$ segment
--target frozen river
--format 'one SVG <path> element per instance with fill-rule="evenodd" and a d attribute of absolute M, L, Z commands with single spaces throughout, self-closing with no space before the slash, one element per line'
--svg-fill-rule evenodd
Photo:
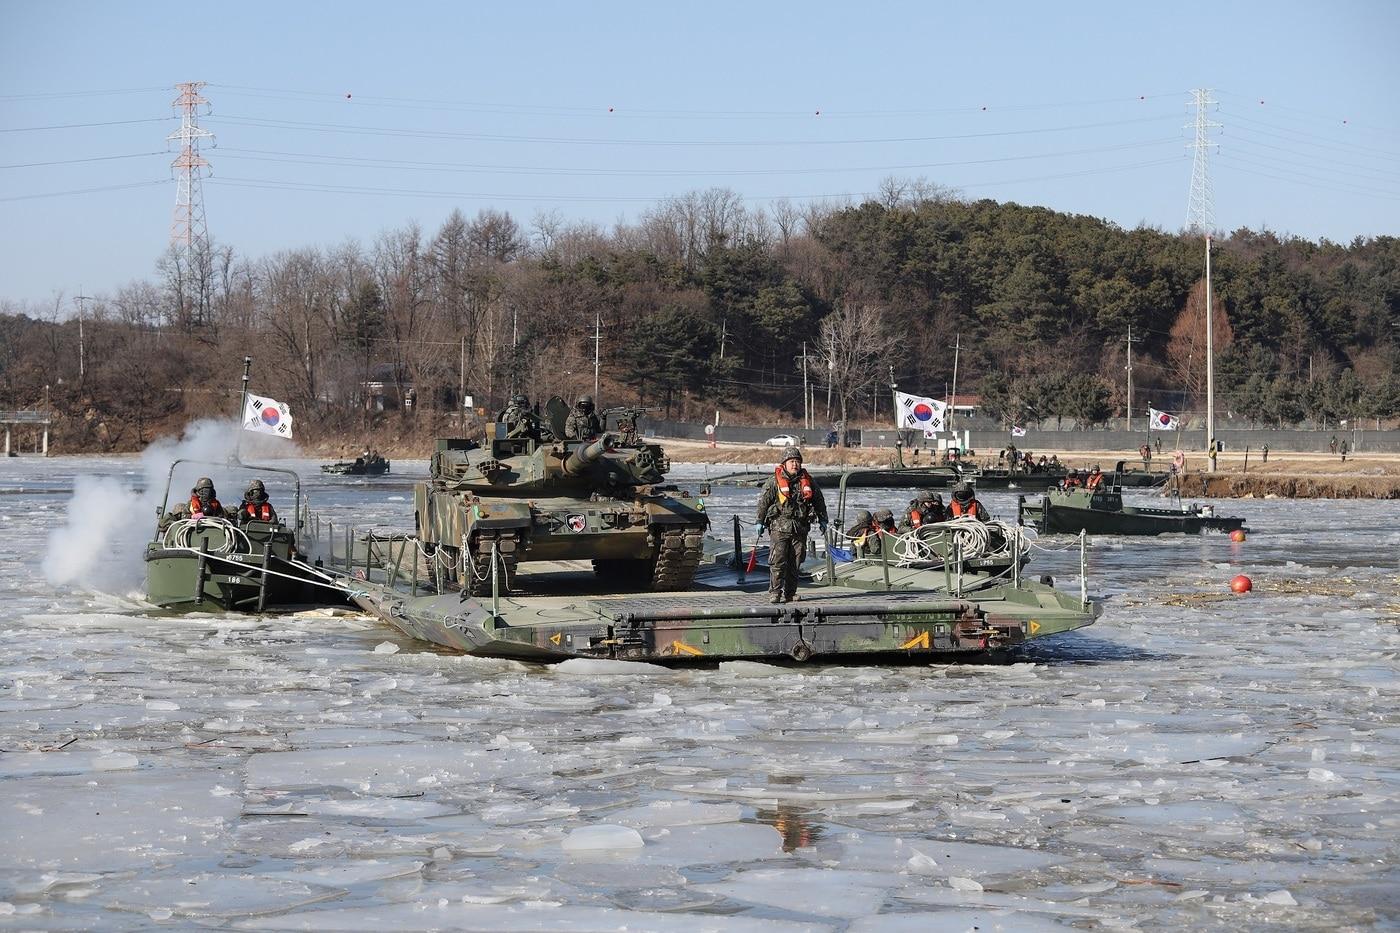
<path fill-rule="evenodd" d="M 1223 512 L 1247 516 L 1253 535 L 1241 545 L 1222 537 L 1101 540 L 1090 551 L 1090 590 L 1106 599 L 1095 626 L 1031 647 L 1011 665 L 792 669 L 745 663 L 684 672 L 583 661 L 549 668 L 436 653 L 367 618 L 327 613 L 277 617 L 154 615 L 140 601 L 140 546 L 154 515 L 122 488 L 149 484 L 137 459 L 0 460 L 0 927 L 93 929 L 223 927 L 239 929 L 756 930 L 1341 929 L 1400 924 L 1400 502 L 1222 501 Z M 411 463 L 382 480 L 326 477 L 299 461 L 314 506 L 342 524 L 411 530 Z M 718 524 L 752 508 L 756 490 L 716 490 L 708 502 Z M 1049 550 L 1030 565 L 1071 585 L 1078 556 Z M 861 493 L 858 505 L 902 507 L 907 491 Z M 1254 577 L 1253 594 L 1230 597 L 1227 581 L 1241 571 Z M 989 494 L 991 510 L 1014 518 L 1014 496 Z M 235 477 L 219 482 L 225 503 L 237 501 Z M 47 540 L 75 512 L 71 532 Z"/>

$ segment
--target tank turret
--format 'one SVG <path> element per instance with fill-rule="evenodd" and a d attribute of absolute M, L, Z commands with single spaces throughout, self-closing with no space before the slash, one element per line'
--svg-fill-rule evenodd
<path fill-rule="evenodd" d="M 488 424 L 484 445 L 457 439 L 441 439 L 430 463 L 429 480 L 415 487 L 415 512 L 418 534 L 425 546 L 447 552 L 464 589 L 477 595 L 491 591 L 491 552 L 498 552 L 498 586 L 517 589 L 516 566 L 529 561 L 591 560 L 596 575 L 621 588 L 668 590 L 688 587 L 700 559 L 703 535 L 708 523 L 702 500 L 665 482 L 670 463 L 659 444 L 644 441 L 635 427 L 641 409 L 616 409 L 604 412 L 604 417 L 621 412 L 622 433 L 606 431 L 591 442 L 563 437 L 563 400 L 554 398 L 542 418 L 522 410 L 506 411 L 517 419 Z"/>

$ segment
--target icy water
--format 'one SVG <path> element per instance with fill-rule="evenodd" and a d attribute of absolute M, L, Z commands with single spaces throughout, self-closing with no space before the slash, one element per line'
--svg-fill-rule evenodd
<path fill-rule="evenodd" d="M 549 668 L 436 653 L 360 616 L 162 616 L 142 606 L 138 543 L 152 522 L 148 506 L 122 507 L 119 485 L 150 484 L 134 459 L 7 460 L 0 472 L 0 926 L 52 929 L 211 927 L 240 929 L 735 930 L 1355 929 L 1400 923 L 1400 569 L 1400 503 L 1276 501 L 1217 502 L 1248 519 L 1254 534 L 1242 545 L 1222 537 L 1100 540 L 1090 551 L 1090 590 L 1106 600 L 1094 627 L 1033 646 L 1010 665 L 782 668 L 742 662 L 686 672 L 581 660 Z M 386 479 L 327 478 L 301 461 L 312 502 L 338 525 L 411 528 L 410 463 Z M 1077 554 L 1041 552 L 1030 568 L 1077 589 Z M 709 502 L 721 529 L 735 510 L 749 513 L 756 490 L 716 490 Z M 83 520 L 48 553 L 47 535 L 72 506 Z M 908 492 L 869 491 L 853 505 L 901 507 Z M 1232 598 L 1227 581 L 1241 571 L 1254 577 L 1255 593 Z M 992 510 L 1014 516 L 1014 495 L 988 495 Z"/>

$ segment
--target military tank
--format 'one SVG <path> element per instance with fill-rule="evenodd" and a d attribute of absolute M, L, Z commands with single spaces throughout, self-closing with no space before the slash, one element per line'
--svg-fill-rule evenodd
<path fill-rule="evenodd" d="M 428 481 L 415 485 L 415 523 L 419 540 L 447 575 L 473 596 L 517 589 L 517 565 L 530 561 L 591 560 L 595 575 L 620 589 L 665 591 L 689 588 L 702 555 L 704 533 L 709 523 L 702 499 L 664 481 L 670 464 L 659 444 L 645 442 L 636 428 L 641 409 L 615 409 L 604 413 L 604 429 L 611 415 L 617 429 L 586 439 L 565 438 L 569 406 L 554 396 L 541 417 L 527 412 L 513 420 L 487 424 L 485 444 L 463 439 L 440 439 L 430 463 Z"/>

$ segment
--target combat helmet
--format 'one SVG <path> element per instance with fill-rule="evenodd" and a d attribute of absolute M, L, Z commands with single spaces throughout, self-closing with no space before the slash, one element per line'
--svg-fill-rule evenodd
<path fill-rule="evenodd" d="M 578 398 L 576 405 L 581 410 L 591 412 L 594 408 L 594 401 L 592 395 L 583 395 Z"/>
<path fill-rule="evenodd" d="M 211 497 L 215 494 L 215 489 L 214 484 L 211 478 L 206 476 L 198 478 L 194 486 L 192 491 L 197 494 L 204 490 L 208 490 L 208 496 Z"/>
<path fill-rule="evenodd" d="M 955 486 L 952 493 L 952 498 L 960 503 L 965 503 L 973 499 L 974 495 L 974 491 L 971 485 L 965 481 Z"/>
<path fill-rule="evenodd" d="M 260 503 L 267 501 L 268 497 L 263 481 L 259 479 L 253 479 L 244 494 L 244 498 L 251 502 Z"/>
<path fill-rule="evenodd" d="M 781 459 L 784 462 L 790 459 L 795 459 L 801 462 L 803 458 L 800 448 L 793 446 L 788 446 L 784 448 Z"/>

